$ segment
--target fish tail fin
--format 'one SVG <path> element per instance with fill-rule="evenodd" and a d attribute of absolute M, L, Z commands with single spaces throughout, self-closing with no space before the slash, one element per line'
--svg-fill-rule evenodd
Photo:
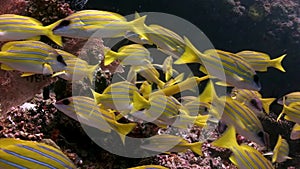
<path fill-rule="evenodd" d="M 286 72 L 282 65 L 282 63 L 281 63 L 284 58 L 286 55 L 286 54 L 283 55 L 277 58 L 271 60 L 270 62 L 271 66 L 272 66 L 277 69 L 283 72 Z"/>
<path fill-rule="evenodd" d="M 88 65 L 87 74 L 87 76 L 91 83 L 92 84 L 94 78 L 94 74 L 97 69 L 99 66 L 98 64 L 94 65 Z"/>
<path fill-rule="evenodd" d="M 194 124 L 198 126 L 199 127 L 203 127 L 207 125 L 207 121 L 209 117 L 208 115 L 198 115 L 195 121 L 194 120 Z"/>
<path fill-rule="evenodd" d="M 54 42 L 58 45 L 62 47 L 63 46 L 62 37 L 57 35 L 54 35 L 52 30 L 57 26 L 57 23 L 56 22 L 54 23 L 44 27 L 45 29 L 45 35 L 48 37 Z"/>
<path fill-rule="evenodd" d="M 277 99 L 275 98 L 261 98 L 260 101 L 261 99 L 263 108 L 268 115 L 269 113 L 269 108 L 272 103 Z"/>
<path fill-rule="evenodd" d="M 142 40 L 149 41 L 149 38 L 145 35 L 146 31 L 146 27 L 145 22 L 147 16 L 146 15 L 141 17 L 138 13 L 135 13 L 135 19 L 129 23 L 132 25 L 133 29 L 132 31 L 136 33 L 140 36 Z"/>
<path fill-rule="evenodd" d="M 117 55 L 118 57 L 117 53 L 108 48 L 104 48 L 104 56 L 105 54 L 104 61 L 104 66 L 106 66 L 110 64 L 116 60 L 117 60 Z"/>
<path fill-rule="evenodd" d="M 124 145 L 125 143 L 125 139 L 127 134 L 131 132 L 136 126 L 138 124 L 134 123 L 129 123 L 125 124 L 119 123 L 115 121 L 115 125 L 114 123 L 113 125 L 116 131 L 120 137 L 121 140 Z"/>
<path fill-rule="evenodd" d="M 148 100 L 147 100 L 136 91 L 134 91 L 133 96 L 133 106 L 135 110 L 139 110 L 146 109 L 150 107 L 150 104 Z"/>
<path fill-rule="evenodd" d="M 194 143 L 191 143 L 190 149 L 194 152 L 200 156 L 203 156 L 202 149 L 203 142 L 198 142 Z"/>
<path fill-rule="evenodd" d="M 237 147 L 238 145 L 236 138 L 236 134 L 234 126 L 230 125 L 220 138 L 219 137 L 216 141 L 212 142 L 212 145 L 218 147 L 232 149 L 233 147 Z"/>
<path fill-rule="evenodd" d="M 209 81 L 205 87 L 203 91 L 199 96 L 199 100 L 202 102 L 209 103 L 207 102 L 211 102 L 212 98 L 217 96 L 216 95 L 216 94 L 214 90 L 213 82 L 211 81 Z M 205 75 L 204 77 L 206 77 Z"/>
<path fill-rule="evenodd" d="M 101 103 L 100 102 L 99 99 L 100 101 L 102 96 L 103 98 L 103 95 L 99 93 L 98 93 L 92 89 L 90 87 L 90 89 L 97 104 Z"/>
<path fill-rule="evenodd" d="M 201 59 L 200 59 L 199 55 L 201 55 L 201 52 L 196 49 L 193 44 L 189 41 L 187 37 L 184 37 L 184 40 L 186 44 L 184 53 L 174 62 L 174 64 L 178 64 L 195 63 L 202 63 Z"/>

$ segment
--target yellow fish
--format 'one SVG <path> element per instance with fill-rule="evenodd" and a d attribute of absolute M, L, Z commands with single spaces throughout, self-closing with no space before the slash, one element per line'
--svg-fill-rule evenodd
<path fill-rule="evenodd" d="M 262 154 L 252 147 L 251 147 L 247 145 L 238 145 L 236 138 L 236 134 L 235 129 L 232 125 L 230 125 L 223 135 L 212 143 L 213 146 L 224 148 L 227 148 L 231 150 L 233 154 L 229 159 L 235 165 L 240 169 L 273 169 L 271 162 L 266 159 Z"/>
<path fill-rule="evenodd" d="M 204 143 L 200 142 L 190 143 L 179 136 L 170 135 L 166 134 L 161 134 L 163 135 L 156 135 L 145 139 L 141 146 L 141 148 L 146 149 L 152 151 L 164 153 L 165 152 L 186 152 L 188 148 L 189 149 L 190 149 L 195 153 L 201 156 L 203 156 L 202 149 L 202 144 Z"/>
<path fill-rule="evenodd" d="M 251 90 L 246 89 L 242 89 L 234 88 L 231 93 L 231 97 L 239 102 L 244 104 L 249 108 L 258 116 L 263 116 L 265 115 L 263 111 L 264 109 L 266 113 L 269 114 L 269 108 L 272 102 L 276 100 L 276 98 L 262 98 L 261 94 L 259 92 Z"/>
<path fill-rule="evenodd" d="M 130 132 L 136 127 L 136 123 L 130 123 L 124 124 L 117 122 L 115 116 L 114 112 L 111 112 L 104 109 L 102 109 L 98 106 L 93 98 L 91 98 L 83 96 L 72 96 L 74 97 L 64 99 L 57 102 L 54 105 L 57 109 L 61 111 L 68 116 L 84 124 L 98 129 L 104 132 L 110 133 L 112 130 L 116 131 L 119 135 L 123 144 L 125 143 L 125 139 L 126 135 Z"/>
<path fill-rule="evenodd" d="M 286 55 L 286 54 L 274 59 L 270 59 L 270 57 L 268 54 L 260 52 L 245 50 L 237 53 L 235 54 L 246 60 L 255 71 L 259 71 L 263 72 L 267 71 L 268 66 L 269 67 L 273 67 L 283 72 L 285 72 L 285 71 L 281 64 L 282 61 Z"/>
<path fill-rule="evenodd" d="M 283 109 L 279 116 L 278 115 L 277 121 L 279 121 L 279 120 L 283 114 L 285 114 L 284 118 L 289 121 L 295 122 L 296 123 L 300 123 L 300 102 L 293 102 L 288 105 L 283 104 Z"/>
<path fill-rule="evenodd" d="M 108 86 L 103 92 L 102 94 L 93 91 L 93 94 L 97 104 L 101 104 L 104 108 L 109 109 L 107 108 L 112 109 L 121 112 L 130 112 L 132 108 L 133 96 L 134 91 L 138 91 L 138 88 L 133 84 L 129 82 L 125 81 L 121 81 L 119 82 L 113 83 Z"/>
<path fill-rule="evenodd" d="M 95 33 L 102 38 L 113 38 L 120 37 L 124 36 L 127 31 L 130 31 L 142 34 L 145 25 L 144 24 L 146 16 L 128 22 L 125 17 L 113 12 L 96 10 L 83 10 L 72 14 L 65 18 L 56 22 L 56 27 L 52 29 L 53 33 L 56 35 L 68 37 L 73 38 L 78 38 L 87 39 L 91 37 Z"/>
<path fill-rule="evenodd" d="M 23 40 L 40 40 L 40 35 L 44 35 L 48 37 L 54 42 L 60 46 L 63 46 L 62 42 L 61 37 L 53 34 L 52 30 L 56 25 L 55 23 L 48 26 L 43 26 L 41 22 L 35 19 L 30 17 L 17 15 L 13 14 L 2 14 L 4 15 L 0 15 L 0 41 L 4 41 Z"/>
<path fill-rule="evenodd" d="M 120 60 L 120 63 L 123 65 L 132 65 L 137 66 L 149 64 L 154 60 L 150 57 L 150 52 L 144 47 L 141 45 L 137 44 L 133 44 L 131 45 L 127 45 L 122 47 L 117 51 L 119 52 L 115 52 L 109 49 L 105 48 L 104 53 L 105 58 L 104 61 L 104 65 L 106 66 L 110 64 L 114 61 L 116 60 Z"/>
<path fill-rule="evenodd" d="M 84 60 L 83 60 L 72 54 L 62 50 L 56 49 L 57 52 L 64 58 L 65 62 L 67 65 L 64 71 L 54 74 L 53 76 L 59 76 L 59 77 L 69 81 L 77 81 L 81 80 L 85 77 L 88 77 L 91 83 L 93 83 L 92 82 L 94 78 L 94 74 L 98 67 L 99 67 L 98 64 L 94 65 L 90 65 Z"/>
<path fill-rule="evenodd" d="M 136 43 L 141 44 L 155 44 L 159 50 L 168 55 L 170 55 L 176 58 L 177 58 L 183 54 L 185 50 L 185 41 L 177 34 L 169 29 L 159 25 L 154 24 L 150 24 L 152 25 L 146 26 L 146 24 L 143 30 L 145 31 L 143 32 L 140 31 L 140 34 L 133 32 L 127 32 L 125 36 L 128 39 Z M 135 19 L 136 18 L 137 19 L 141 17 L 136 13 Z"/>
<path fill-rule="evenodd" d="M 284 105 L 284 104 L 288 106 L 290 103 L 295 102 L 300 102 L 300 92 L 292 92 L 288 94 L 279 99 L 278 99 L 277 103 L 283 105 Z"/>
<path fill-rule="evenodd" d="M 143 77 L 149 82 L 157 84 L 159 88 L 163 88 L 165 85 L 165 83 L 161 80 L 159 78 L 159 73 L 156 69 L 152 64 L 145 64 L 147 65 L 139 66 L 131 66 L 129 71 L 128 73 L 127 80 L 133 83 L 135 83 L 137 78 L 137 73 Z"/>
<path fill-rule="evenodd" d="M 219 98 L 218 97 L 215 92 L 214 85 L 210 82 L 206 88 L 212 88 L 210 89 L 213 95 L 213 99 L 211 108 L 209 110 L 209 114 L 220 120 L 227 125 L 233 125 L 236 129 L 239 134 L 244 136 L 248 139 L 257 143 L 263 146 L 268 143 L 268 137 L 267 133 L 264 132 L 263 127 L 260 121 L 256 115 L 249 108 L 228 96 L 223 96 Z"/>
<path fill-rule="evenodd" d="M 19 168 L 20 169 L 50 169 L 76 169 L 75 165 L 74 165 L 66 155 L 58 149 L 43 143 L 33 142 L 35 141 L 29 141 L 19 140 L 12 138 L 2 138 L 0 141 L 0 168 L 11 169 Z"/>
<path fill-rule="evenodd" d="M 17 70 L 23 72 L 22 76 L 27 76 L 35 74 L 42 74 L 47 75 L 52 74 L 55 72 L 63 71 L 67 65 L 64 60 L 62 56 L 57 53 L 57 51 L 50 46 L 42 42 L 38 41 L 15 41 L 9 42 L 4 44 L 1 49 L 0 56 L 1 70 Z"/>
<path fill-rule="evenodd" d="M 290 135 L 290 139 L 293 140 L 300 139 L 300 126 L 297 122 L 293 127 L 293 128 Z"/>
<path fill-rule="evenodd" d="M 174 62 L 174 64 L 197 63 L 203 64 L 202 65 L 199 70 L 207 74 L 212 78 L 216 78 L 222 81 L 222 83 L 226 83 L 233 86 L 244 89 L 254 90 L 259 91 L 261 87 L 258 76 L 251 66 L 244 60 L 238 56 L 232 53 L 219 50 L 207 50 L 203 53 L 197 50 L 189 40 L 185 36 L 184 39 L 186 43 L 186 47 L 185 52 L 179 59 Z M 196 54 L 189 54 L 194 52 Z"/>
<path fill-rule="evenodd" d="M 281 137 L 283 136 L 279 135 L 278 140 L 274 148 L 273 153 L 272 159 L 272 163 L 276 162 L 280 163 L 286 161 L 287 159 L 291 159 L 292 158 L 288 157 L 289 151 L 289 146 L 286 140 Z"/>

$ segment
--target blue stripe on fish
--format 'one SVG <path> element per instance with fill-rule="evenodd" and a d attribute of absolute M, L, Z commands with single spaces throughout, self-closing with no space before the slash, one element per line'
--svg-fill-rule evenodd
<path fill-rule="evenodd" d="M 15 167 L 19 169 L 29 169 L 27 168 L 22 166 L 14 163 L 6 160 L 0 159 L 0 163 L 1 162 L 8 165 Z M 1 168 L 1 164 L 0 166 Z"/>
<path fill-rule="evenodd" d="M 53 166 L 43 162 L 41 162 L 35 159 L 27 157 L 11 151 L 10 150 L 2 149 L 3 151 L 9 154 L 17 157 L 31 162 L 36 163 L 43 166 L 47 167 L 51 169 L 58 169 Z"/>
<path fill-rule="evenodd" d="M 57 162 L 66 167 L 67 167 L 69 166 L 60 160 L 52 156 L 47 154 L 35 149 L 35 148 L 30 147 L 25 145 L 19 144 L 16 145 L 16 146 L 24 148 L 28 150 L 32 151 L 41 155 Z"/>

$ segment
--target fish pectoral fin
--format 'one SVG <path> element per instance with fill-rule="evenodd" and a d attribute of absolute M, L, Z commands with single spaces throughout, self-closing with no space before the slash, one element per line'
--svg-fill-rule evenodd
<path fill-rule="evenodd" d="M 262 154 L 265 156 L 271 156 L 275 153 L 271 152 L 267 152 L 267 153 Z"/>
<path fill-rule="evenodd" d="M 8 71 L 13 70 L 15 70 L 13 68 L 5 64 L 1 64 L 1 69 L 4 70 Z"/>
<path fill-rule="evenodd" d="M 61 72 L 56 72 L 50 77 L 55 77 L 61 75 L 65 74 L 64 75 L 67 73 L 64 71 L 59 71 Z"/>
<path fill-rule="evenodd" d="M 43 66 L 43 73 L 44 75 L 53 74 L 53 70 L 51 66 L 49 64 L 45 63 Z"/>
<path fill-rule="evenodd" d="M 238 81 L 243 81 L 245 80 L 241 77 L 235 74 L 233 74 L 232 77 Z"/>
<path fill-rule="evenodd" d="M 21 77 L 25 77 L 34 75 L 36 73 L 26 72 L 24 73 L 22 73 Z"/>

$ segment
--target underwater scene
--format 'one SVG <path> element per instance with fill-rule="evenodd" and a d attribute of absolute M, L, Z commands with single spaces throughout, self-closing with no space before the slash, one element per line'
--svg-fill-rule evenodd
<path fill-rule="evenodd" d="M 300 169 L 300 57 L 300 0 L 194 0 L 178 1 L 116 0 L 112 1 L 90 0 L 0 0 L 0 169 Z"/>

